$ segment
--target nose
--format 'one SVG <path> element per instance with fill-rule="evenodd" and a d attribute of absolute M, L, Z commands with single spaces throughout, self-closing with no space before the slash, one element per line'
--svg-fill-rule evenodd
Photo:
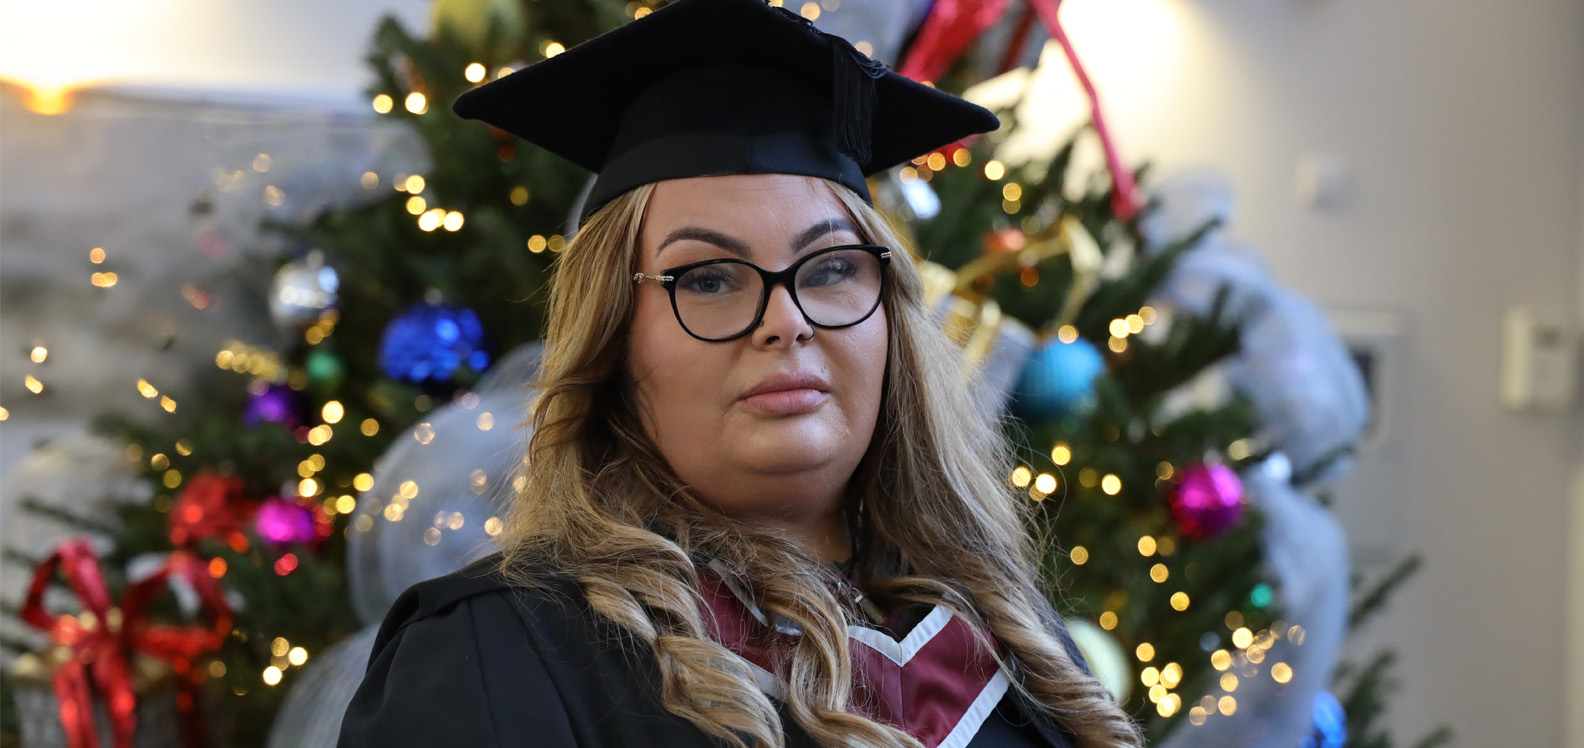
<path fill-rule="evenodd" d="M 751 332 L 751 337 L 756 347 L 766 347 L 780 345 L 789 345 L 794 341 L 806 341 L 812 338 L 814 329 L 792 298 L 790 291 L 783 286 L 777 285 L 771 289 L 760 324 Z"/>

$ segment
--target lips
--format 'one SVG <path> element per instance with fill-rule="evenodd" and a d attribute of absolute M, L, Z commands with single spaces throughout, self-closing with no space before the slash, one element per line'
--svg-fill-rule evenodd
<path fill-rule="evenodd" d="M 804 373 L 772 374 L 744 392 L 738 399 L 738 404 L 751 411 L 770 416 L 794 415 L 811 411 L 817 408 L 829 399 L 829 385 L 824 379 L 816 375 Z"/>

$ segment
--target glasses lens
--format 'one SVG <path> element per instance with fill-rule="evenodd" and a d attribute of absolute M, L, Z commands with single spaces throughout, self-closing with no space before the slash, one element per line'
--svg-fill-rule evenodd
<path fill-rule="evenodd" d="M 691 268 L 676 279 L 674 290 L 676 309 L 681 322 L 693 334 L 704 339 L 722 339 L 732 337 L 744 331 L 754 320 L 762 293 L 762 280 L 758 272 L 744 263 L 728 260 Z"/>
<path fill-rule="evenodd" d="M 837 249 L 812 255 L 799 269 L 795 277 L 796 293 L 804 314 L 815 324 L 827 327 L 838 327 L 854 324 L 872 312 L 879 301 L 882 282 L 882 264 L 875 255 L 863 249 Z"/>

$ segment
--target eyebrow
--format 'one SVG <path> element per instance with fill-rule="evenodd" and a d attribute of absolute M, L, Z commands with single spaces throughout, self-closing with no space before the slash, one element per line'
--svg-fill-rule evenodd
<path fill-rule="evenodd" d="M 656 257 L 669 245 L 678 241 L 693 240 L 713 244 L 740 257 L 748 257 L 749 247 L 745 242 L 715 230 L 694 226 L 686 226 L 672 231 L 661 243 L 656 251 Z M 833 218 L 816 223 L 801 233 L 793 240 L 792 247 L 794 252 L 802 252 L 818 239 L 826 235 L 844 230 L 857 234 L 857 230 L 847 218 Z"/>

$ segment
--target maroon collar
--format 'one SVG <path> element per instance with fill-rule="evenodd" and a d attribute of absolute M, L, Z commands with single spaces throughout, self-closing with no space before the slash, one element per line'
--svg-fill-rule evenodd
<path fill-rule="evenodd" d="M 877 721 L 896 726 L 920 740 L 927 748 L 955 748 L 966 745 L 1007 692 L 1010 681 L 1000 664 L 974 633 L 969 624 L 938 604 L 899 641 L 881 630 L 848 625 L 848 642 L 853 670 L 852 710 Z M 744 590 L 713 566 L 700 569 L 699 583 L 706 620 L 711 622 L 716 639 L 753 665 L 760 689 L 776 699 L 785 700 L 786 667 L 801 632 L 783 620 L 771 622 Z M 886 622 L 894 630 L 902 622 L 894 613 Z"/>

